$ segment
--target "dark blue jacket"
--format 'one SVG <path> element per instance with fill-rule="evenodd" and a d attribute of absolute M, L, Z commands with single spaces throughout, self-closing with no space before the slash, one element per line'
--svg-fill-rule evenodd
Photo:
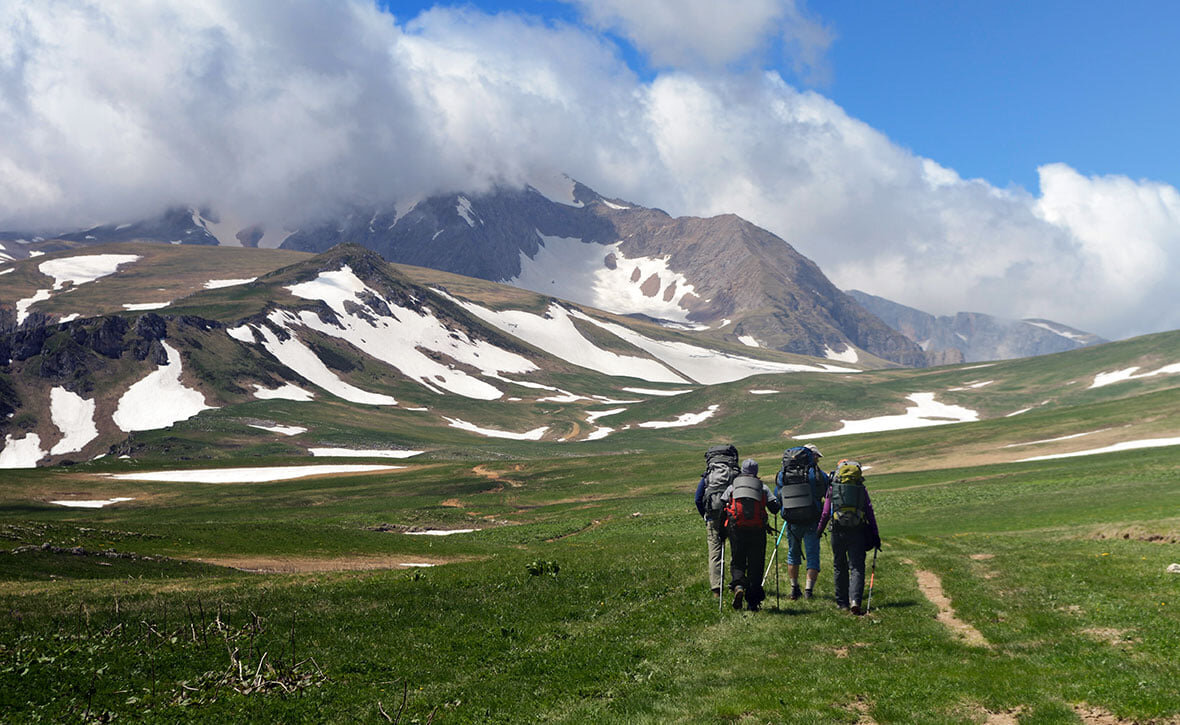
<path fill-rule="evenodd" d="M 702 475 L 697 489 L 695 495 L 695 504 L 698 511 L 702 517 L 706 515 L 705 500 L 704 501 L 706 486 L 706 476 Z"/>

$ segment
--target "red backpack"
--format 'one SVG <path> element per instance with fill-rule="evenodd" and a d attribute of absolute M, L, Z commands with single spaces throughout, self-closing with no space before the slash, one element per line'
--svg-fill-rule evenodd
<path fill-rule="evenodd" d="M 743 474 L 734 479 L 732 497 L 728 502 L 725 509 L 729 526 L 741 529 L 763 529 L 767 524 L 766 501 L 762 484 L 756 477 Z"/>

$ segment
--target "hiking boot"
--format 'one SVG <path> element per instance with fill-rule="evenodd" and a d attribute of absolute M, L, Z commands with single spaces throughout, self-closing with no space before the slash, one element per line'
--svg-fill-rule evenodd
<path fill-rule="evenodd" d="M 740 587 L 735 587 L 732 605 L 733 609 L 740 610 L 743 604 L 745 593 L 744 588 Z"/>
<path fill-rule="evenodd" d="M 850 613 L 857 616 L 863 616 L 864 612 L 859 604 L 860 603 L 853 603 L 849 608 Z"/>
<path fill-rule="evenodd" d="M 812 600 L 814 595 L 812 588 L 806 588 L 804 591 L 804 598 L 808 600 Z"/>
<path fill-rule="evenodd" d="M 748 603 L 747 606 L 749 612 L 755 612 L 759 611 L 761 607 L 760 604 Z"/>
<path fill-rule="evenodd" d="M 798 600 L 801 596 L 801 591 L 799 586 L 796 584 L 792 586 L 791 592 L 789 598 L 792 602 Z"/>

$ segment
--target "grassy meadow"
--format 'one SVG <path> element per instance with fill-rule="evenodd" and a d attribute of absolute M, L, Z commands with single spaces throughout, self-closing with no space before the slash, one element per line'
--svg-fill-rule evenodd
<path fill-rule="evenodd" d="M 113 481 L 100 475 L 129 465 L 102 461 L 62 468 L 5 472 L 0 488 L 0 593 L 0 719 L 9 722 L 197 721 L 314 722 L 783 722 L 974 723 L 1175 722 L 1180 712 L 1180 577 L 1164 570 L 1180 557 L 1180 478 L 1175 447 L 1068 459 L 955 468 L 949 454 L 938 467 L 868 476 L 886 544 L 878 562 L 872 613 L 861 619 L 839 612 L 833 604 L 826 540 L 817 599 L 797 602 L 776 598 L 773 570 L 766 609 L 755 614 L 718 608 L 706 587 L 703 529 L 691 502 L 702 451 L 684 447 L 657 452 L 532 459 L 411 462 L 388 473 L 257 484 L 190 484 Z M 903 434 L 914 448 L 942 448 L 987 422 L 821 442 L 828 461 L 872 451 Z M 68 492 L 137 499 L 101 510 L 62 509 L 42 501 Z M 919 585 L 918 572 L 935 575 L 964 631 L 937 619 L 939 610 Z M 403 527 L 474 528 L 480 531 L 443 537 L 400 534 Z M 776 446 L 752 447 L 766 472 L 776 469 Z M 1021 424 L 1030 437 L 1040 425 L 1031 417 Z"/>

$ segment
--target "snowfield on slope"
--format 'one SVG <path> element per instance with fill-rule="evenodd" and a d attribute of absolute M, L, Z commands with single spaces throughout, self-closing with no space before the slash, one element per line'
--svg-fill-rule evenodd
<path fill-rule="evenodd" d="M 685 413 L 670 421 L 650 421 L 637 424 L 640 428 L 660 429 L 679 427 L 684 427 L 696 425 L 712 417 L 718 409 L 720 405 L 712 404 L 705 410 L 698 413 Z"/>
<path fill-rule="evenodd" d="M 694 381 L 707 385 L 732 382 L 756 375 L 772 373 L 809 372 L 855 373 L 859 370 L 826 364 L 820 366 L 774 362 L 738 356 L 685 343 L 652 339 L 621 325 L 599 320 L 576 310 L 570 313 L 573 317 L 593 324 L 638 347 Z"/>
<path fill-rule="evenodd" d="M 30 433 L 19 439 L 14 439 L 10 433 L 5 436 L 4 446 L 0 451 L 0 469 L 33 468 L 46 454 L 40 447 L 40 436 L 35 433 Z"/>
<path fill-rule="evenodd" d="M 569 238 L 542 235 L 538 230 L 540 245 L 532 259 L 524 251 L 520 252 L 520 274 L 503 282 L 546 295 L 569 300 L 619 314 L 643 314 L 655 318 L 687 323 L 689 310 L 682 306 L 686 296 L 696 296 L 693 285 L 681 274 L 668 268 L 668 256 L 627 258 L 620 248 L 622 242 L 606 245 Z M 607 258 L 613 259 L 608 267 Z"/>
<path fill-rule="evenodd" d="M 471 302 L 458 299 L 440 292 L 478 318 L 513 336 L 566 362 L 613 376 L 635 377 L 650 382 L 682 384 L 690 382 L 655 360 L 619 354 L 601 349 L 585 338 L 573 324 L 570 311 L 556 303 L 552 303 L 543 316 L 520 310 L 494 311 Z"/>
<path fill-rule="evenodd" d="M 488 437 L 518 440 L 529 440 L 533 441 L 540 440 L 548 430 L 548 426 L 538 428 L 522 433 L 482 427 L 462 420 L 443 416 L 449 426 Z"/>
<path fill-rule="evenodd" d="M 1175 374 L 1180 373 L 1180 363 L 1173 363 L 1153 371 L 1136 374 L 1140 367 L 1134 366 L 1116 371 L 1098 373 L 1089 388 L 1094 389 L 1121 382 L 1152 377 L 1159 375 Z"/>
<path fill-rule="evenodd" d="M 795 439 L 808 439 L 915 428 L 979 420 L 978 412 L 964 407 L 936 402 L 933 393 L 913 393 L 906 398 L 915 404 L 908 408 L 905 413 L 900 415 L 882 416 L 859 420 L 842 420 L 842 428 L 835 431 L 820 433 L 796 435 Z"/>
<path fill-rule="evenodd" d="M 1094 455 L 1113 452 L 1180 445 L 1180 436 L 1171 438 L 1147 439 L 1128 441 L 1093 449 L 1056 454 L 1038 456 L 1020 459 L 1015 462 L 1026 462 L 1065 458 Z"/>
<path fill-rule="evenodd" d="M 366 464 L 343 464 L 335 465 L 323 464 L 315 465 L 243 468 L 197 469 L 128 473 L 122 474 L 106 474 L 111 478 L 122 480 L 162 482 L 227 484 L 234 483 L 259 483 L 294 479 L 313 476 L 366 473 L 397 470 L 405 467 L 401 466 Z"/>
<path fill-rule="evenodd" d="M 94 419 L 96 404 L 95 399 L 88 400 L 62 387 L 53 387 L 50 392 L 51 421 L 62 431 L 63 437 L 50 451 L 51 456 L 80 451 L 99 435 Z"/>
<path fill-rule="evenodd" d="M 135 500 L 135 497 L 116 497 L 111 499 L 101 500 L 54 500 L 48 502 L 60 506 L 75 508 L 79 508 L 100 509 L 118 503 Z"/>
<path fill-rule="evenodd" d="M 50 299 L 52 292 L 61 290 L 68 283 L 78 286 L 114 273 L 120 265 L 130 263 L 141 259 L 138 255 L 99 254 L 59 258 L 39 263 L 38 268 L 42 274 L 55 278 L 52 290 L 39 290 L 31 297 L 16 301 L 17 325 L 22 323 L 29 313 L 29 309 L 33 304 Z"/>
<path fill-rule="evenodd" d="M 112 417 L 113 422 L 124 432 L 131 432 L 166 428 L 212 407 L 207 405 L 203 393 L 186 387 L 181 383 L 182 366 L 180 354 L 166 342 L 161 342 L 167 354 L 168 364 L 161 366 L 133 385 L 123 394 Z"/>
<path fill-rule="evenodd" d="M 329 375 L 337 381 L 328 383 L 339 388 L 345 384 L 323 366 L 313 353 L 294 338 L 294 329 L 303 327 L 343 340 L 376 359 L 384 362 L 435 393 L 449 392 L 475 399 L 494 400 L 503 397 L 502 391 L 484 380 L 432 358 L 426 352 L 440 354 L 489 374 L 533 372 L 539 368 L 529 360 L 486 341 L 472 339 L 461 330 L 452 330 L 442 323 L 426 305 L 417 310 L 403 307 L 383 298 L 370 288 L 346 265 L 339 270 L 321 273 L 315 280 L 293 285 L 287 288 L 296 297 L 324 302 L 336 315 L 336 320 L 326 321 L 313 311 L 273 311 L 268 318 L 271 323 L 292 333 L 291 340 L 281 341 L 270 331 L 256 327 L 267 339 L 265 347 L 273 353 L 289 347 L 288 357 L 298 356 L 300 366 L 315 368 L 317 386 Z M 389 396 L 376 396 L 387 400 L 384 404 L 395 404 Z"/>

